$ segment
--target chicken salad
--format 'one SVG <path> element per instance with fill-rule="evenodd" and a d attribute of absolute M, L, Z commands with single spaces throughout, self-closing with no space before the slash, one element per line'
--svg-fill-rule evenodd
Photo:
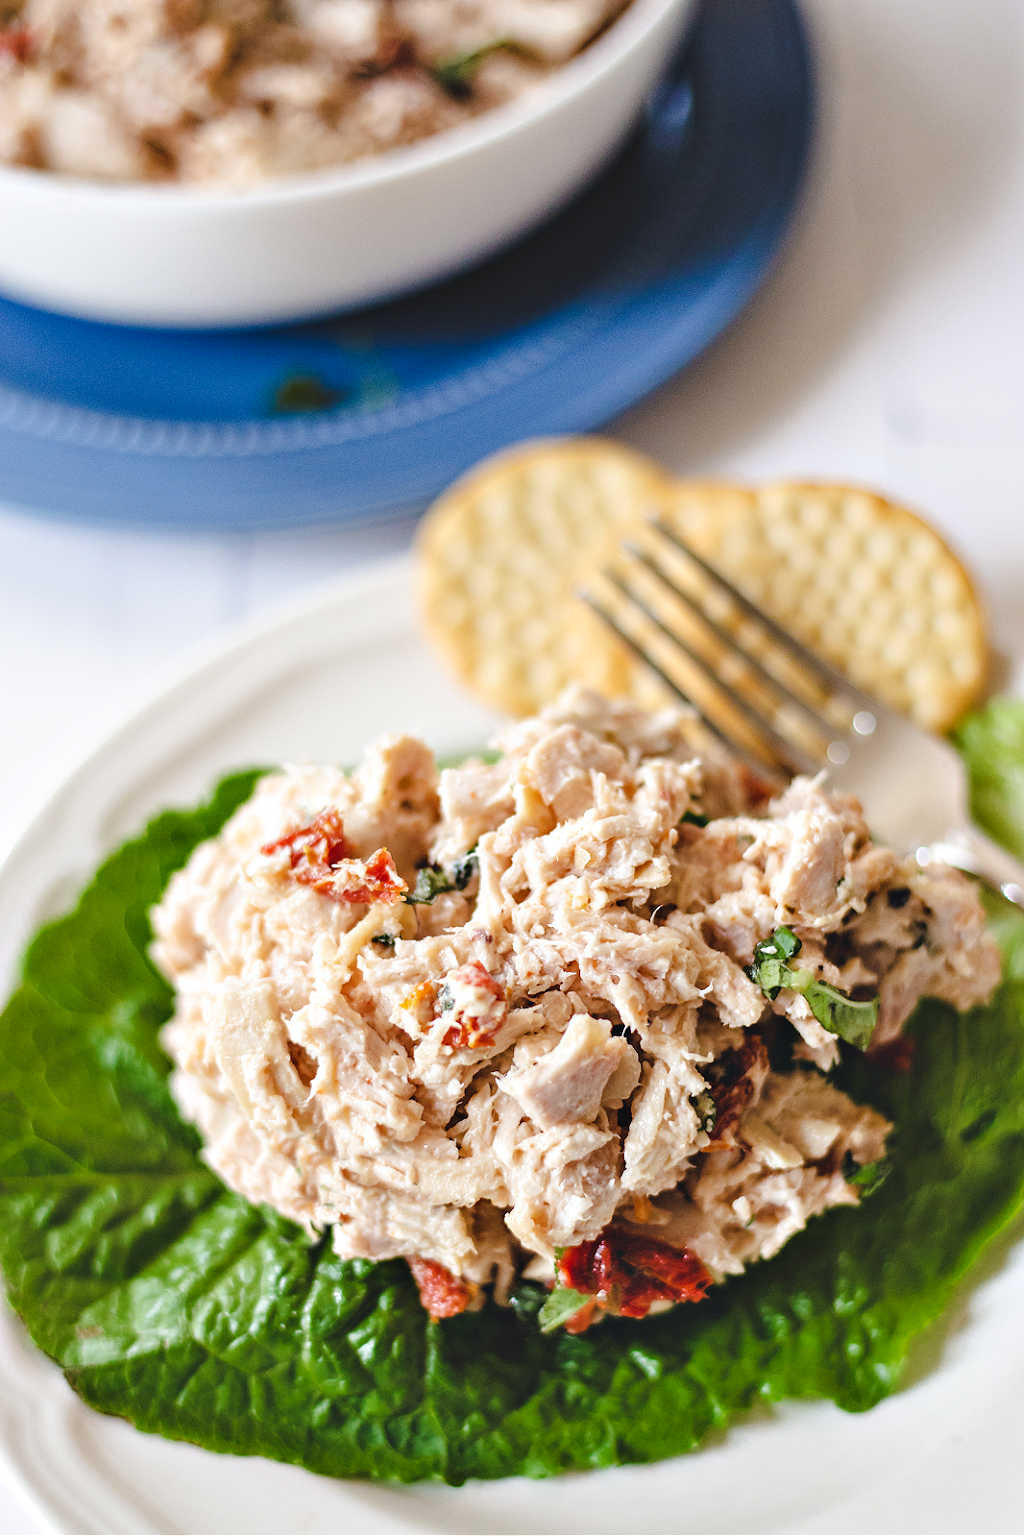
<path fill-rule="evenodd" d="M 179 1109 L 202 1133 L 207 1161 L 232 1188 L 316 1232 L 326 1231 L 341 1258 L 406 1259 L 428 1313 L 438 1318 L 508 1299 L 520 1277 L 551 1287 L 540 1325 L 582 1331 L 609 1313 L 638 1318 L 706 1295 L 714 1284 L 773 1254 L 824 1210 L 855 1203 L 883 1163 L 889 1122 L 830 1081 L 842 1041 L 898 1060 L 903 1025 L 924 995 L 967 1008 L 990 995 L 1000 966 L 973 886 L 954 871 L 923 869 L 872 843 L 858 805 L 804 779 L 776 795 L 742 764 L 696 740 L 693 720 L 672 710 L 654 715 L 577 691 L 500 736 L 497 761 L 474 760 L 439 773 L 425 744 L 393 736 L 373 746 L 352 776 L 330 767 L 296 767 L 266 776 L 218 836 L 201 845 L 155 907 L 153 959 L 176 988 L 175 1016 L 162 1032 Z"/>
<path fill-rule="evenodd" d="M 0 5 L 0 161 L 99 180 L 173 180 L 241 185 L 352 162 L 429 137 L 520 96 L 578 53 L 623 11 L 630 0 L 141 0 L 5 0 Z"/>

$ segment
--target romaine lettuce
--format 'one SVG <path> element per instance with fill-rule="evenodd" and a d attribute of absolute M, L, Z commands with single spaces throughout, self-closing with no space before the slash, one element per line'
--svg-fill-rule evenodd
<path fill-rule="evenodd" d="M 992 1004 L 960 1018 L 943 1005 L 925 1004 L 912 1027 L 919 1045 L 911 1074 L 886 1074 L 857 1051 L 844 1055 L 843 1084 L 896 1119 L 887 1177 L 861 1209 L 833 1210 L 767 1262 L 693 1306 L 635 1323 L 616 1319 L 577 1337 L 539 1330 L 544 1291 L 524 1284 L 514 1306 L 429 1324 L 404 1264 L 343 1263 L 283 1220 L 228 1193 L 199 1160 L 196 1137 L 176 1115 L 156 1034 L 171 1005 L 170 991 L 146 958 L 147 910 L 193 847 L 217 829 L 251 788 L 253 774 L 225 780 L 207 806 L 161 816 L 104 864 L 72 913 L 43 929 L 27 951 L 21 983 L 0 1020 L 0 1254 L 11 1299 L 37 1344 L 58 1362 L 84 1400 L 149 1430 L 229 1452 L 266 1454 L 330 1474 L 396 1479 L 494 1477 L 658 1459 L 690 1449 L 756 1400 L 826 1397 L 853 1411 L 868 1408 L 897 1387 L 911 1340 L 937 1316 L 981 1248 L 1024 1204 L 1024 917 L 999 910 L 995 921 L 1008 958 L 1008 976 Z M 1024 849 L 1024 706 L 1003 701 L 974 718 L 961 731 L 980 817 L 1006 841 Z"/>

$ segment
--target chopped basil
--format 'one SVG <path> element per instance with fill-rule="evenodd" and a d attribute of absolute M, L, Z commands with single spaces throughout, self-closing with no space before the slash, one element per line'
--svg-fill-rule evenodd
<path fill-rule="evenodd" d="M 802 943 L 788 927 L 778 927 L 770 939 L 759 942 L 755 950 L 754 965 L 751 969 L 752 976 L 772 1000 L 783 987 L 790 984 L 785 978 L 788 968 L 784 963 L 798 953 Z M 759 974 L 753 975 L 755 969 Z"/>
<path fill-rule="evenodd" d="M 448 985 L 443 984 L 437 996 L 438 1009 L 441 1013 L 451 1011 L 454 1007 L 455 999 Z"/>
<path fill-rule="evenodd" d="M 461 892 L 465 889 L 479 869 L 479 859 L 476 844 L 471 849 L 454 863 L 452 871 L 453 882 L 456 890 Z"/>
<path fill-rule="evenodd" d="M 515 43 L 505 38 L 466 52 L 438 60 L 431 69 L 434 79 L 449 95 L 457 99 L 464 99 L 472 94 L 475 74 L 479 66 L 486 58 L 499 51 L 519 51 Z"/>
<path fill-rule="evenodd" d="M 405 901 L 410 904 L 429 904 L 440 894 L 448 892 L 455 888 L 452 882 L 439 864 L 426 864 L 417 871 L 416 879 L 413 889 L 405 895 Z"/>
<path fill-rule="evenodd" d="M 371 942 L 383 949 L 393 951 L 396 943 L 396 936 L 389 933 L 380 933 L 372 937 Z"/>
<path fill-rule="evenodd" d="M 412 904 L 429 904 L 440 894 L 455 891 L 463 891 L 479 868 L 478 854 L 475 846 L 454 862 L 450 876 L 439 864 L 425 864 L 418 870 L 413 890 L 405 896 L 405 902 Z"/>
<path fill-rule="evenodd" d="M 562 1326 L 578 1313 L 584 1306 L 593 1301 L 593 1297 L 569 1288 L 557 1287 L 548 1296 L 538 1314 L 538 1321 L 541 1332 L 548 1333 Z"/>
<path fill-rule="evenodd" d="M 699 827 L 705 827 L 709 824 L 710 818 L 704 814 L 691 810 L 687 810 L 679 820 L 678 825 L 693 825 Z"/>
<path fill-rule="evenodd" d="M 869 1197 L 879 1189 L 891 1173 L 891 1164 L 888 1159 L 882 1159 L 866 1164 L 858 1164 L 851 1154 L 847 1153 L 843 1166 L 843 1176 L 846 1182 L 859 1190 L 862 1199 Z"/>
<path fill-rule="evenodd" d="M 813 980 L 804 990 L 804 995 L 815 1018 L 830 1032 L 843 1039 L 859 1050 L 866 1050 L 871 1040 L 878 1019 L 879 1001 L 877 997 L 858 1002 L 849 998 L 828 984 Z"/>
<path fill-rule="evenodd" d="M 714 1129 L 717 1119 L 717 1106 L 714 1098 L 710 1091 L 704 1091 L 698 1095 L 694 1101 L 694 1105 L 698 1118 L 700 1131 L 710 1135 Z"/>
<path fill-rule="evenodd" d="M 800 952 L 802 944 L 790 928 L 780 926 L 771 938 L 758 944 L 748 974 L 772 1001 L 782 989 L 790 989 L 804 995 L 813 1015 L 826 1030 L 861 1050 L 865 1050 L 870 1042 L 878 1017 L 879 1002 L 877 997 L 863 1002 L 854 1001 L 830 985 L 815 978 L 813 972 L 805 969 L 793 969 L 787 962 Z"/>

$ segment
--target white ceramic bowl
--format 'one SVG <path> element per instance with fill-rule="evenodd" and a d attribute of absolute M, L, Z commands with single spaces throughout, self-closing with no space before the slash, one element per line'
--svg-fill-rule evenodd
<path fill-rule="evenodd" d="M 336 171 L 320 172 L 239 190 L 140 184 L 101 184 L 17 168 L 0 168 L 0 292 L 43 307 L 102 320 L 171 326 L 218 326 L 283 321 L 377 301 L 441 278 L 497 249 L 535 224 L 583 185 L 621 143 L 668 60 L 696 0 L 634 0 L 621 18 L 584 52 L 516 101 L 444 134 Z"/>

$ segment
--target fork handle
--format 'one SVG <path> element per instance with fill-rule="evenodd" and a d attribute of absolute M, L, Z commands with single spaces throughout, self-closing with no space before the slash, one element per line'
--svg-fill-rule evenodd
<path fill-rule="evenodd" d="M 938 860 L 976 876 L 1017 906 L 1024 908 L 1024 863 L 1009 853 L 1004 848 L 973 825 L 952 830 L 942 841 L 915 850 L 917 860 L 922 866 Z"/>

